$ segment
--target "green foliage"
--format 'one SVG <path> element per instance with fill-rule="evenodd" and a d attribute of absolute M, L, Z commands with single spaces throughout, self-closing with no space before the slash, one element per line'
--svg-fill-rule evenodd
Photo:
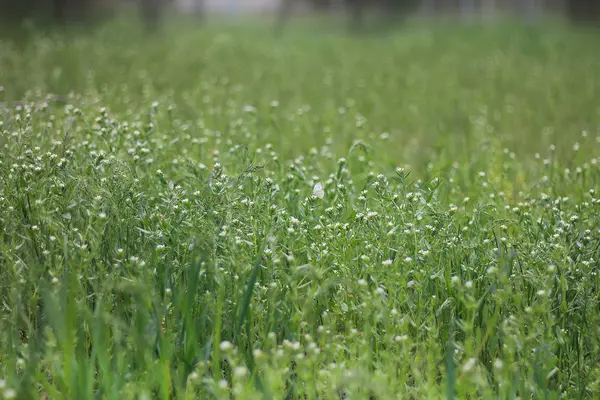
<path fill-rule="evenodd" d="M 385 36 L 347 37 L 298 25 L 278 39 L 260 25 L 194 28 L 177 20 L 151 40 L 121 21 L 82 36 L 38 36 L 23 45 L 0 41 L 0 333 L 0 397 L 69 399 L 270 398 L 596 398 L 600 397 L 599 190 L 600 59 L 594 34 L 545 25 L 535 29 L 509 25 L 493 27 L 411 26 Z M 311 194 L 319 181 L 324 189 L 323 199 Z"/>

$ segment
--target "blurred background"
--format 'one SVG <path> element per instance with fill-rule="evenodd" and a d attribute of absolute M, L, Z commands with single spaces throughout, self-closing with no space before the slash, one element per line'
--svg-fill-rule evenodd
<path fill-rule="evenodd" d="M 228 16 L 271 15 L 281 25 L 290 17 L 301 14 L 332 13 L 348 16 L 348 20 L 356 27 L 360 25 L 365 15 L 376 14 L 385 16 L 386 20 L 402 20 L 409 16 L 436 17 L 451 17 L 469 21 L 511 16 L 533 21 L 543 16 L 551 15 L 565 18 L 576 23 L 595 24 L 600 20 L 600 1 L 594 0 L 18 0 L 0 0 L 0 10 L 3 24 L 20 24 L 24 21 L 36 21 L 40 23 L 56 23 L 60 24 L 87 23 L 113 17 L 127 10 L 138 12 L 140 17 L 149 29 L 156 29 L 164 15 L 168 13 L 179 13 L 198 16 Z"/>

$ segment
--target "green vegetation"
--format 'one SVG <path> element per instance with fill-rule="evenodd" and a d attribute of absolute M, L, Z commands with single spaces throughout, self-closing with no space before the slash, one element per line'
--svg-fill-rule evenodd
<path fill-rule="evenodd" d="M 433 27 L 413 26 L 391 33 L 351 37 L 319 28 L 296 25 L 279 38 L 260 24 L 196 28 L 178 20 L 167 25 L 162 35 L 149 38 L 119 22 L 89 33 L 37 34 L 23 42 L 0 41 L 0 364 L 0 397 L 68 399 L 233 398 L 283 399 L 596 398 L 600 396 L 600 61 L 596 32 L 570 31 L 560 26 Z M 315 183 L 323 184 L 324 197 L 312 196 Z"/>

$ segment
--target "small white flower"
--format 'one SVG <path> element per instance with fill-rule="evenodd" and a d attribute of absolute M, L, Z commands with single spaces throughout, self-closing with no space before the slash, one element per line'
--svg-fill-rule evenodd
<path fill-rule="evenodd" d="M 229 351 L 233 349 L 233 345 L 231 342 L 227 341 L 222 341 L 219 346 L 220 350 L 224 352 L 225 352 Z"/>
<path fill-rule="evenodd" d="M 188 375 L 188 379 L 193 382 L 195 382 L 199 380 L 200 379 L 200 375 L 195 371 L 194 371 Z"/>
<path fill-rule="evenodd" d="M 406 341 L 408 338 L 408 336 L 406 335 L 399 335 L 394 337 L 394 341 L 399 343 L 402 342 Z"/>
<path fill-rule="evenodd" d="M 242 366 L 239 366 L 234 369 L 234 375 L 238 378 L 245 377 L 248 371 L 246 367 Z"/>
<path fill-rule="evenodd" d="M 474 357 L 472 357 L 467 360 L 467 361 L 463 366 L 462 370 L 466 373 L 470 372 L 475 366 L 477 361 Z"/>

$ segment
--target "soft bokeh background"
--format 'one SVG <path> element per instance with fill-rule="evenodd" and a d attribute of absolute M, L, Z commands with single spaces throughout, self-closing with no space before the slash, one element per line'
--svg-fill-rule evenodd
<path fill-rule="evenodd" d="M 397 19 L 408 15 L 433 16 L 457 16 L 468 22 L 479 18 L 492 19 L 502 15 L 510 15 L 531 20 L 547 14 L 555 14 L 580 22 L 597 20 L 600 13 L 600 3 L 594 0 L 185 0 L 25 0 L 19 1 L 3 0 L 0 4 L 0 11 L 4 21 L 16 23 L 28 18 L 35 18 L 48 21 L 53 20 L 60 23 L 88 21 L 121 13 L 124 4 L 133 7 L 139 7 L 142 16 L 148 24 L 154 25 L 165 11 L 170 11 L 198 15 L 221 15 L 234 16 L 254 14 L 279 14 L 334 11 L 338 13 L 345 10 L 353 14 L 361 14 L 366 11 L 377 9 L 382 10 L 387 16 L 394 15 Z"/>

